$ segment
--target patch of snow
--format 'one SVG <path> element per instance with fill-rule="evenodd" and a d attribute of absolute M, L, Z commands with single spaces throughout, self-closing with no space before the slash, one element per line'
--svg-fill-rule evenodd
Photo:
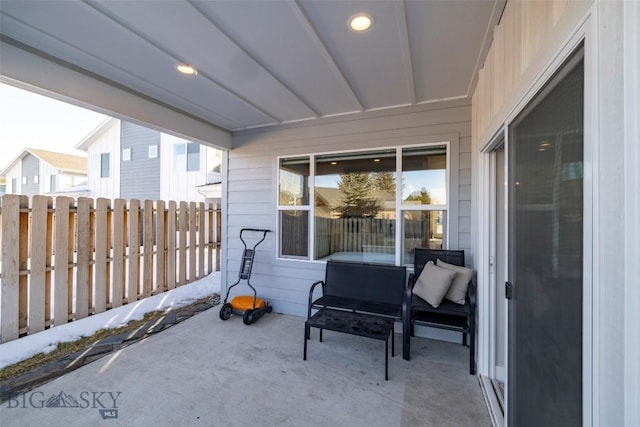
<path fill-rule="evenodd" d="M 176 309 L 188 305 L 197 300 L 220 292 L 220 272 L 215 272 L 197 281 L 160 294 L 156 295 L 79 320 L 51 328 L 44 331 L 8 342 L 0 345 L 0 369 L 28 358 L 39 353 L 48 353 L 54 350 L 58 343 L 74 341 L 85 336 L 90 336 L 101 329 L 111 329 L 126 325 L 129 321 L 142 319 L 146 313 L 158 310 Z"/>

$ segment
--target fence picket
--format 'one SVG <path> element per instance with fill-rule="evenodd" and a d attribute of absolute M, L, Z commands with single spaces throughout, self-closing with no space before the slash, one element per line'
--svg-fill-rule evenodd
<path fill-rule="evenodd" d="M 163 292 L 167 290 L 166 279 L 166 235 L 167 231 L 166 226 L 166 218 L 165 205 L 164 201 L 156 201 L 156 227 L 155 231 L 156 239 L 156 290 L 159 292 Z"/>
<path fill-rule="evenodd" d="M 179 209 L 179 258 L 179 278 L 178 285 L 182 285 L 186 283 L 187 276 L 186 272 L 187 266 L 187 240 L 188 218 L 189 213 L 188 204 L 185 202 L 180 202 Z"/>
<path fill-rule="evenodd" d="M 153 285 L 153 246 L 154 240 L 153 213 L 153 201 L 149 200 L 144 200 L 143 219 L 143 291 L 142 295 L 145 297 L 152 295 Z"/>
<path fill-rule="evenodd" d="M 189 220 L 188 224 L 189 236 L 189 264 L 188 281 L 192 281 L 196 279 L 196 250 L 195 252 L 196 244 L 196 223 L 197 225 L 196 216 L 197 216 L 196 203 L 191 201 L 189 204 Z"/>
<path fill-rule="evenodd" d="M 125 217 L 126 201 L 123 199 L 115 199 L 114 202 L 112 217 L 113 229 L 113 265 L 112 286 L 113 292 L 112 303 L 112 307 L 117 307 L 123 304 L 126 291 L 125 285 L 126 281 L 125 275 L 126 235 L 126 224 Z"/>
<path fill-rule="evenodd" d="M 95 251 L 95 294 L 94 309 L 95 313 L 99 313 L 104 312 L 107 308 L 107 303 L 109 298 L 110 276 L 109 266 L 107 258 L 110 251 L 109 238 L 109 231 L 107 214 L 110 203 L 109 199 L 98 198 L 96 204 L 96 216 L 95 221 L 96 225 L 95 240 L 96 238 Z"/>
<path fill-rule="evenodd" d="M 54 277 L 54 324 L 58 326 L 68 322 L 69 306 L 69 283 L 68 279 L 69 251 L 70 244 L 69 239 L 69 230 L 70 226 L 69 219 L 73 203 L 73 199 L 66 197 L 57 197 L 55 203 L 56 216 L 54 221 L 55 225 L 55 238 L 54 261 L 55 272 Z"/>
<path fill-rule="evenodd" d="M 1 285 L 2 301 L 2 309 L 0 312 L 0 342 L 6 342 L 18 338 L 19 324 L 19 277 L 20 273 L 19 258 L 19 251 L 14 250 L 19 246 L 20 232 L 19 222 L 20 220 L 20 209 L 22 202 L 21 196 L 7 195 L 3 197 L 2 210 L 2 281 Z"/>
<path fill-rule="evenodd" d="M 92 233 L 90 229 L 91 221 L 90 222 L 91 211 L 93 207 L 93 200 L 88 198 L 78 198 L 77 207 L 77 222 L 78 226 L 77 239 L 77 251 L 76 260 L 77 264 L 76 275 L 76 308 L 75 310 L 76 318 L 83 318 L 89 315 L 90 304 L 89 291 L 89 280 L 90 262 L 93 258 L 93 244 L 91 240 Z M 35 207 L 35 198 L 34 200 L 34 209 Z"/>
<path fill-rule="evenodd" d="M 176 201 L 169 201 L 167 216 L 167 288 L 170 290 L 175 288 L 176 284 L 176 210 Z"/>
<path fill-rule="evenodd" d="M 47 275 L 47 264 L 51 262 L 47 258 L 47 250 L 46 245 L 48 208 L 52 207 L 52 202 L 51 198 L 43 196 L 34 196 L 32 206 L 31 237 L 30 248 L 31 246 L 30 266 L 28 323 L 29 333 L 34 333 L 44 330 L 45 326 L 45 298 Z"/>
<path fill-rule="evenodd" d="M 205 254 L 203 248 L 205 248 L 205 205 L 202 201 L 198 205 L 198 250 L 198 273 L 195 279 L 199 279 L 204 276 L 205 266 Z"/>
<path fill-rule="evenodd" d="M 140 262 L 139 258 L 140 244 L 139 228 L 140 220 L 140 201 L 136 199 L 132 199 L 129 203 L 129 211 L 127 217 L 128 226 L 129 266 L 127 301 L 130 303 L 137 300 L 139 295 L 140 273 Z"/>

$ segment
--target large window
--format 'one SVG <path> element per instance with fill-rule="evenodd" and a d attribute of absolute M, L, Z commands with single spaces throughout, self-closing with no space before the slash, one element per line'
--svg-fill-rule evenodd
<path fill-rule="evenodd" d="M 448 208 L 447 143 L 429 146 L 405 148 L 393 148 L 371 151 L 313 155 L 279 159 L 278 181 L 279 257 L 319 260 L 340 259 L 394 264 L 411 262 L 414 247 L 444 248 L 446 244 L 446 219 Z"/>
<path fill-rule="evenodd" d="M 174 145 L 173 160 L 174 172 L 183 172 L 200 171 L 200 144 L 196 143 L 179 143 Z"/>

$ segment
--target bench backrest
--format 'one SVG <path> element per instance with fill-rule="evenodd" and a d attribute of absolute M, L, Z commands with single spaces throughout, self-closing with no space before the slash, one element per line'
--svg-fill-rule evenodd
<path fill-rule="evenodd" d="M 426 264 L 431 261 L 437 264 L 437 260 L 439 259 L 447 263 L 459 266 L 465 266 L 464 250 L 441 250 L 421 248 L 415 248 L 414 257 L 414 276 L 418 278 Z"/>
<path fill-rule="evenodd" d="M 404 293 L 407 281 L 405 267 L 389 265 L 331 260 L 327 261 L 325 277 L 326 295 L 331 295 L 349 298 L 354 298 L 366 301 L 396 304 L 400 305 L 403 303 Z"/>

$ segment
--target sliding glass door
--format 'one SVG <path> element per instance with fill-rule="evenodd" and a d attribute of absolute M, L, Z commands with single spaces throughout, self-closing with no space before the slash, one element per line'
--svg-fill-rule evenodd
<path fill-rule="evenodd" d="M 584 73 L 583 56 L 581 50 L 571 58 L 521 113 L 509 128 L 508 156 L 509 170 L 508 198 L 509 202 L 509 268 L 507 290 L 509 300 L 508 387 L 508 426 L 582 426 L 582 342 L 583 280 L 583 159 Z"/>

